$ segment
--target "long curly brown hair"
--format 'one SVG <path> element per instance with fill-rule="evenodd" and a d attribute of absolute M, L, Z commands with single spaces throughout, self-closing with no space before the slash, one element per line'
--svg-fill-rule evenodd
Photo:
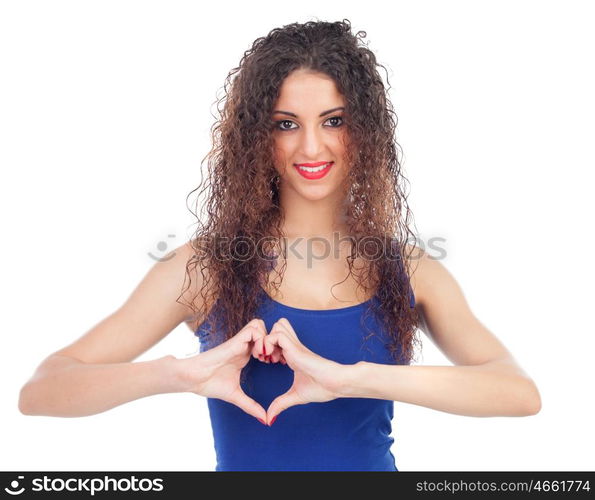
<path fill-rule="evenodd" d="M 272 267 L 271 260 L 283 253 L 282 212 L 279 201 L 279 176 L 274 165 L 272 112 L 284 79 L 295 69 L 308 69 L 323 73 L 333 78 L 346 103 L 344 121 L 350 141 L 346 149 L 345 164 L 349 166 L 349 194 L 345 217 L 352 245 L 351 255 L 347 259 L 349 272 L 366 292 L 374 290 L 378 302 L 370 301 L 363 317 L 374 313 L 390 339 L 387 346 L 395 362 L 409 364 L 414 357 L 418 319 L 416 310 L 410 306 L 411 292 L 409 283 L 414 245 L 410 245 L 412 216 L 406 200 L 408 182 L 404 176 L 399 158 L 401 148 L 395 138 L 397 118 L 389 99 L 385 87 L 376 67 L 383 67 L 364 41 L 365 30 L 352 34 L 349 19 L 338 22 L 310 21 L 302 24 L 296 23 L 273 29 L 269 34 L 254 41 L 251 48 L 245 52 L 238 66 L 229 72 L 224 85 L 224 95 L 216 101 L 220 117 L 211 129 L 213 147 L 200 163 L 208 159 L 208 175 L 189 195 L 198 190 L 197 205 L 201 206 L 200 216 L 191 210 L 198 221 L 198 227 L 190 242 L 194 251 L 185 268 L 190 283 L 199 263 L 202 279 L 200 308 L 191 300 L 192 309 L 203 322 L 208 318 L 211 330 L 223 333 L 222 341 L 229 339 L 255 317 Z M 366 263 L 360 275 L 354 271 L 353 260 L 358 257 Z M 283 280 L 284 266 L 276 276 Z M 210 314 L 215 303 L 219 314 Z M 204 203 L 200 199 L 205 191 L 208 196 Z"/>

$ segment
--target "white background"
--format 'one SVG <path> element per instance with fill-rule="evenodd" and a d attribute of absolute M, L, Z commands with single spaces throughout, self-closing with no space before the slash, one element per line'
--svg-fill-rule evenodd
<path fill-rule="evenodd" d="M 192 235 L 194 219 L 186 207 L 186 195 L 198 184 L 200 161 L 208 151 L 212 107 L 226 76 L 257 37 L 290 22 L 350 20 L 354 31 L 366 30 L 371 49 L 389 70 L 390 94 L 399 119 L 398 138 L 404 152 L 404 167 L 411 186 L 409 199 L 421 241 L 445 237 L 446 258 L 442 262 L 459 282 L 474 312 L 506 345 L 539 386 L 544 407 L 537 416 L 480 418 L 461 416 L 399 402 L 395 406 L 393 453 L 399 470 L 594 470 L 592 397 L 594 329 L 589 317 L 593 296 L 592 224 L 595 114 L 593 48 L 595 44 L 592 3 L 576 1 L 420 2 L 387 2 L 336 1 L 215 3 L 121 1 L 5 1 L 0 4 L 0 142 L 2 242 L 1 276 L 2 322 L 0 338 L 1 470 L 214 470 L 215 459 L 206 399 L 191 393 L 167 394 L 140 399 L 94 416 L 73 418 L 23 416 L 17 409 L 18 391 L 45 356 L 73 341 L 122 304 L 155 261 L 146 255 L 166 240 L 170 251 Z M 182 324 L 136 361 L 172 354 L 181 358 L 197 350 L 199 340 Z M 423 334 L 423 365 L 450 364 Z"/>

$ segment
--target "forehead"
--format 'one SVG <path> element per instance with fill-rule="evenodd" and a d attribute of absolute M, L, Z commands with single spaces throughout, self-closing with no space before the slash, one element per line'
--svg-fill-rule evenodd
<path fill-rule="evenodd" d="M 302 70 L 296 70 L 286 77 L 281 86 L 275 109 L 282 109 L 295 112 L 298 114 L 318 114 L 320 111 L 335 107 L 341 106 L 345 104 L 344 98 L 340 93 L 334 80 L 326 74 Z"/>

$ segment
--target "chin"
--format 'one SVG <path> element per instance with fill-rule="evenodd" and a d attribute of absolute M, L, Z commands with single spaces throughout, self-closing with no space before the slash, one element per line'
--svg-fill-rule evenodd
<path fill-rule="evenodd" d="M 310 201 L 319 201 L 332 196 L 336 194 L 336 192 L 339 188 L 339 186 L 303 186 L 293 186 L 293 189 L 302 197 Z"/>

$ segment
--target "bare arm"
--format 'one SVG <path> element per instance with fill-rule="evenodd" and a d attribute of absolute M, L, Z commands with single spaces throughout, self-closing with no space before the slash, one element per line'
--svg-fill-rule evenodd
<path fill-rule="evenodd" d="M 127 402 L 151 395 L 172 392 L 182 392 L 184 387 L 180 378 L 176 357 L 168 356 L 150 361 L 111 363 L 85 363 L 67 356 L 54 354 L 45 359 L 30 381 L 20 390 L 19 409 L 23 414 L 68 417 L 77 417 L 97 414 Z"/>
<path fill-rule="evenodd" d="M 24 414 L 69 417 L 84 416 L 99 413 L 133 400 L 155 394 L 188 391 L 188 384 L 182 370 L 183 362 L 170 355 L 150 361 L 131 362 L 137 357 L 159 341 L 183 321 L 192 321 L 192 312 L 190 308 L 176 301 L 182 290 L 185 272 L 185 265 L 193 250 L 187 243 L 174 250 L 175 254 L 171 259 L 155 263 L 122 307 L 106 318 L 73 343 L 47 357 L 20 390 L 18 408 Z M 192 282 L 200 282 L 201 276 L 195 277 Z"/>
<path fill-rule="evenodd" d="M 459 415 L 482 417 L 497 416 L 529 416 L 539 412 L 541 405 L 538 392 L 533 382 L 525 376 L 518 373 L 513 360 L 508 358 L 493 362 L 467 366 L 422 366 L 390 365 L 362 362 L 352 365 L 346 365 L 348 370 L 341 394 L 345 397 L 358 397 L 384 399 L 404 402 Z"/>
<path fill-rule="evenodd" d="M 344 366 L 340 392 L 347 397 L 364 397 L 401 401 L 455 414 L 471 416 L 525 416 L 537 414 L 541 408 L 541 400 L 536 384 L 521 368 L 498 338 L 483 325 L 471 311 L 457 282 L 440 262 L 430 259 L 424 253 L 412 278 L 412 284 L 416 298 L 416 306 L 421 313 L 422 321 L 421 328 L 439 348 L 456 366 L 424 366 L 390 365 L 363 362 Z"/>

